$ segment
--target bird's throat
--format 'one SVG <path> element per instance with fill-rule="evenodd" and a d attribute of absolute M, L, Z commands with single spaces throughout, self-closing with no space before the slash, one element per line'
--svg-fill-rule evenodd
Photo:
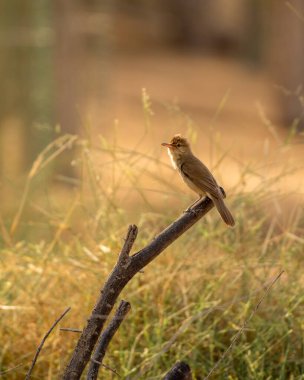
<path fill-rule="evenodd" d="M 176 169 L 180 169 L 181 163 L 181 155 L 173 150 L 169 148 L 168 149 L 168 154 L 170 158 L 172 164 L 175 170 Z"/>

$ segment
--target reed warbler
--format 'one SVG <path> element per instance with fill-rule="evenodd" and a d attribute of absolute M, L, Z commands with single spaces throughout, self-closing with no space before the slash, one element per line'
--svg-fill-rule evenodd
<path fill-rule="evenodd" d="M 217 183 L 210 171 L 198 158 L 194 156 L 191 150 L 190 145 L 186 138 L 185 138 L 180 135 L 175 135 L 172 139 L 170 143 L 162 143 L 162 145 L 168 148 L 168 153 L 171 159 L 172 164 L 175 169 L 177 169 L 185 183 L 194 191 L 199 195 L 199 199 L 190 206 L 186 211 L 191 212 L 191 208 L 206 195 L 211 199 L 225 223 L 230 226 L 234 226 L 235 224 L 234 218 L 224 202 L 224 198 L 225 194 L 222 189 Z"/>

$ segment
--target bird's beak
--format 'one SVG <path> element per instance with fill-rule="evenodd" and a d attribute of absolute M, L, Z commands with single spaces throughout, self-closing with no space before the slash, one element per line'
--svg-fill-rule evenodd
<path fill-rule="evenodd" d="M 171 149 L 172 147 L 173 149 L 173 145 L 168 143 L 163 143 L 160 145 L 167 147 Z"/>

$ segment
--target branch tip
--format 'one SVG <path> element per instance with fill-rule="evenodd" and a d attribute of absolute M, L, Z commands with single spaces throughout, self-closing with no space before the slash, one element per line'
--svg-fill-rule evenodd
<path fill-rule="evenodd" d="M 123 247 L 119 255 L 118 262 L 119 263 L 127 261 L 129 257 L 130 252 L 132 248 L 137 236 L 138 230 L 137 226 L 133 224 L 129 226 L 128 230 Z"/>

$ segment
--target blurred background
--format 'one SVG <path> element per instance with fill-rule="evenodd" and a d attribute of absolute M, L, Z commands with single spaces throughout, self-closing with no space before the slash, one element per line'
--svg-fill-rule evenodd
<path fill-rule="evenodd" d="M 303 162 L 302 139 L 303 122 L 304 30 L 304 6 L 301 0 L 286 1 L 230 0 L 183 1 L 175 0 L 91 1 L 45 0 L 38 2 L 1 1 L 0 18 L 0 69 L 2 96 L 0 107 L 1 187 L 4 211 L 21 196 L 31 166 L 43 151 L 48 155 L 56 146 L 47 163 L 60 156 L 43 178 L 48 181 L 52 178 L 62 185 L 72 185 L 80 173 L 75 160 L 77 151 L 68 140 L 53 142 L 59 136 L 82 136 L 88 140 L 92 149 L 106 141 L 129 150 L 135 149 L 159 157 L 165 153 L 160 147 L 160 143 L 169 140 L 174 133 L 183 133 L 189 137 L 194 145 L 194 150 L 213 169 L 221 159 L 220 175 L 227 188 L 232 187 L 241 179 L 239 166 L 257 159 L 260 164 L 257 177 L 246 182 L 250 189 L 274 168 L 274 162 L 279 165 L 291 160 L 298 165 Z M 301 193 L 301 173 L 297 173 L 284 183 L 285 190 Z M 92 161 L 102 166 L 108 160 L 100 154 L 93 154 Z M 148 179 L 143 185 L 151 189 Z M 151 171 L 159 170 L 156 163 Z M 150 194 L 152 204 L 155 195 Z"/>
<path fill-rule="evenodd" d="M 149 125 L 149 138 L 141 140 L 140 149 L 159 146 L 160 142 L 166 141 L 176 132 L 188 133 L 190 119 L 196 130 L 196 152 L 212 166 L 216 163 L 210 157 L 210 144 L 216 133 L 221 134 L 221 145 L 232 154 L 235 160 L 260 158 L 266 148 L 293 135 L 299 138 L 303 129 L 304 6 L 301 0 L 286 1 L 232 0 L 190 0 L 186 2 L 178 0 L 82 1 L 58 0 L 54 1 L 26 2 L 14 0 L 0 2 L 0 69 L 2 100 L 0 105 L 1 189 L 6 196 L 14 198 L 12 191 L 7 185 L 15 186 L 30 167 L 37 156 L 54 138 L 57 133 L 82 134 L 84 126 L 89 127 L 92 135 L 115 139 L 124 147 L 135 146 L 147 128 L 147 121 L 143 111 L 142 100 L 143 88 L 153 104 Z M 72 159 L 65 156 L 57 167 L 57 173 L 68 177 L 77 175 L 70 165 Z M 234 184 L 238 175 L 232 163 L 225 181 L 229 186 Z M 303 162 L 302 146 L 293 146 L 288 158 L 294 154 Z M 299 182 L 299 178 L 291 180 L 293 189 Z"/>
<path fill-rule="evenodd" d="M 107 357 L 107 364 L 124 376 L 148 372 L 158 380 L 175 361 L 186 357 L 199 379 L 208 374 L 256 304 L 256 296 L 279 270 L 285 269 L 282 279 L 243 334 L 231 360 L 222 364 L 222 379 L 295 379 L 303 374 L 303 324 L 304 302 L 303 280 L 304 102 L 304 1 L 300 0 L 46 0 L 35 1 L 2 0 L 0 4 L 0 76 L 1 90 L 0 113 L 0 246 L 1 250 L 0 307 L 1 317 L 0 340 L 5 343 L 1 349 L 0 373 L 21 365 L 6 376 L 10 379 L 23 379 L 41 338 L 66 306 L 73 306 L 65 326 L 82 328 L 94 304 L 101 285 L 114 265 L 128 224 L 137 223 L 140 232 L 133 251 L 143 247 L 178 216 L 197 197 L 184 184 L 172 167 L 162 142 L 168 142 L 174 134 L 181 133 L 189 138 L 195 154 L 203 160 L 226 191 L 228 204 L 237 222 L 235 229 L 227 229 L 214 209 L 169 248 L 129 284 L 126 297 L 135 308 Z M 49 339 L 35 368 L 37 379 L 58 379 L 78 338 L 56 330 Z M 111 371 L 102 376 L 112 380 Z"/>
<path fill-rule="evenodd" d="M 210 156 L 211 143 L 217 132 L 221 137 L 221 145 L 232 154 L 235 161 L 262 157 L 266 146 L 282 141 L 291 135 L 300 137 L 303 126 L 304 26 L 304 6 L 301 0 L 286 1 L 232 0 L 190 0 L 186 2 L 178 0 L 82 1 L 58 0 L 54 1 L 26 2 L 14 0 L 0 2 L 0 69 L 2 100 L 0 105 L 1 185 L 2 198 L 9 197 L 11 202 L 4 202 L 6 206 L 15 200 L 13 188 L 29 169 L 37 155 L 56 137 L 56 133 L 82 134 L 85 125 L 92 135 L 115 139 L 124 147 L 135 146 L 141 140 L 140 149 L 155 148 L 178 132 L 189 134 L 189 122 L 196 131 L 196 152 L 212 167 L 215 163 Z M 71 166 L 72 154 L 57 165 L 57 174 L 68 177 L 78 175 Z M 144 113 L 142 99 L 143 88 L 153 104 L 149 114 L 149 138 L 141 139 L 147 128 L 147 119 Z M 231 159 L 229 174 L 223 177 L 229 187 L 234 184 L 238 176 Z M 304 160 L 301 146 L 294 146 L 287 159 L 296 154 L 296 160 Z M 299 175 L 291 187 L 298 186 Z"/>

